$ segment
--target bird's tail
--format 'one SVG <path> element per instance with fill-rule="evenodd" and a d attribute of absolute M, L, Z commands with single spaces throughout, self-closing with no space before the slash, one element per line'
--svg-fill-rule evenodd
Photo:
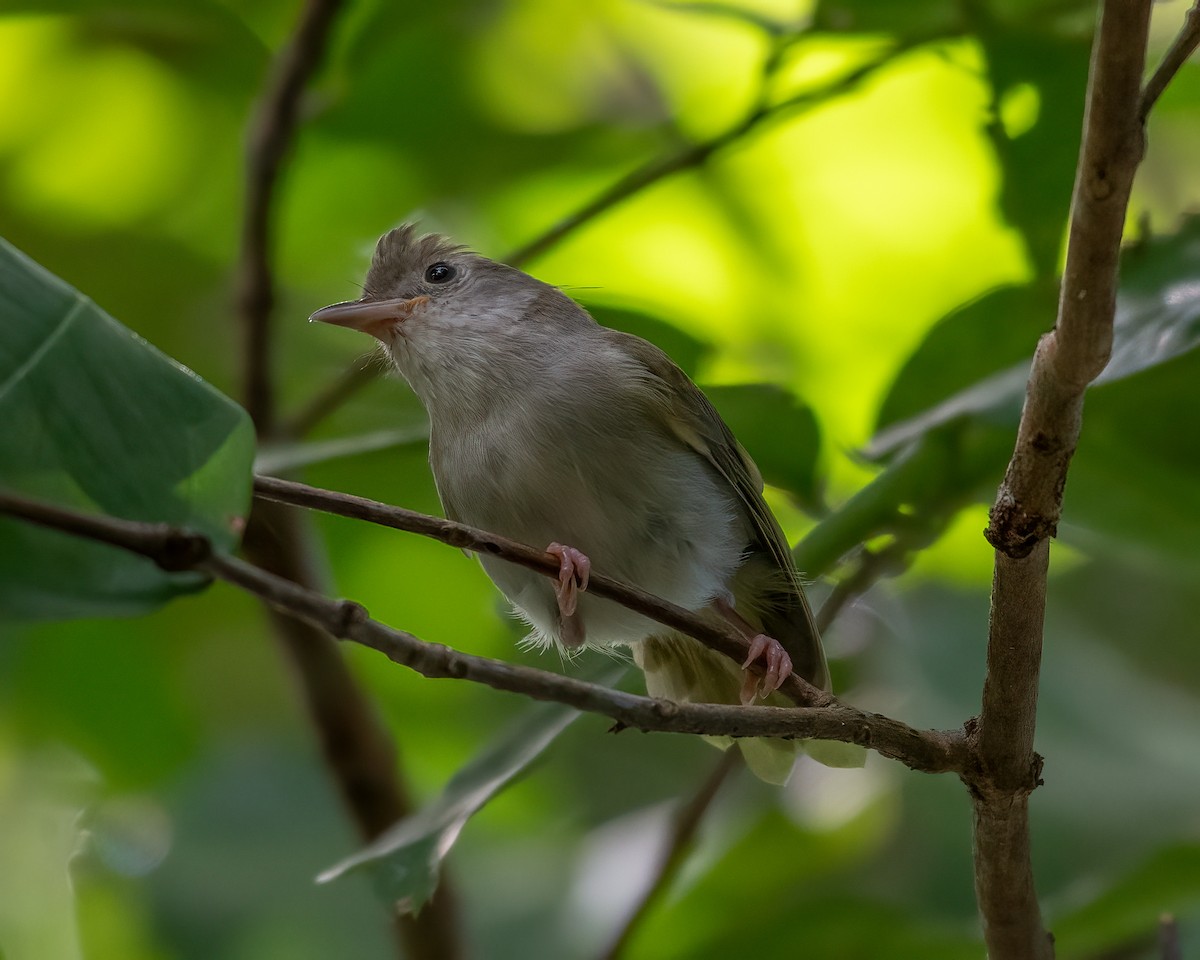
<path fill-rule="evenodd" d="M 634 659 L 645 675 L 647 691 L 650 696 L 680 702 L 739 704 L 744 674 L 733 661 L 711 650 L 692 638 L 678 633 L 669 633 L 644 639 L 633 646 Z M 817 760 L 830 766 L 862 766 L 864 752 L 856 745 L 821 741 L 801 741 L 772 738 L 747 738 L 736 741 L 750 770 L 760 779 L 772 784 L 784 784 L 792 770 L 798 749 L 804 749 Z M 734 741 L 724 737 L 705 737 L 709 742 L 721 748 L 728 748 Z M 774 694 L 766 701 L 773 705 L 789 705 L 779 694 Z"/>

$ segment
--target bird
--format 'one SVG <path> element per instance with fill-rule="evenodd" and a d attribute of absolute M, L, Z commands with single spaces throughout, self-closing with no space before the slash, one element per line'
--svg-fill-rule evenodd
<path fill-rule="evenodd" d="M 531 643 L 571 654 L 583 648 L 629 647 L 650 695 L 680 702 L 786 703 L 776 691 L 794 671 L 819 688 L 829 689 L 829 673 L 818 630 L 784 534 L 764 499 L 761 473 L 706 396 L 664 352 L 644 339 L 603 326 L 561 289 L 446 238 L 404 223 L 378 239 L 359 299 L 320 308 L 309 318 L 371 334 L 425 407 L 430 421 L 429 462 L 446 517 L 544 549 L 559 561 L 559 577 L 552 579 L 494 556 L 480 555 L 483 569 L 531 629 Z M 676 631 L 586 590 L 592 568 L 736 629 L 748 641 L 748 659 L 740 665 Z M 792 770 L 796 746 L 788 740 L 740 740 L 748 765 L 761 779 L 781 784 Z M 747 668 L 758 661 L 762 679 Z"/>

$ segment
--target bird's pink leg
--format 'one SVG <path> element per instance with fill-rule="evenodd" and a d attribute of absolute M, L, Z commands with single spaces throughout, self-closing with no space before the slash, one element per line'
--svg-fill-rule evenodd
<path fill-rule="evenodd" d="M 743 705 L 749 705 L 758 697 L 765 698 L 781 686 L 794 670 L 790 657 L 779 641 L 758 631 L 736 611 L 729 599 L 719 598 L 713 604 L 716 611 L 742 634 L 749 644 L 748 655 L 741 668 L 746 672 L 740 696 Z M 765 673 L 761 680 L 753 673 L 748 670 L 751 664 L 761 659 L 765 662 Z"/>
<path fill-rule="evenodd" d="M 589 581 L 591 561 L 585 554 L 575 548 L 555 542 L 546 547 L 546 552 L 559 559 L 559 575 L 554 585 L 562 626 L 562 640 L 569 647 L 579 646 L 584 640 L 582 624 L 576 616 L 579 593 L 586 590 Z"/>

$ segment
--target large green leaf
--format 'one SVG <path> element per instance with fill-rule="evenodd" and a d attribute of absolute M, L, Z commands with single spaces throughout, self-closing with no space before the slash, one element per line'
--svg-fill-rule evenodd
<path fill-rule="evenodd" d="M 1056 283 L 998 287 L 959 307 L 936 323 L 899 371 L 880 408 L 876 424 L 877 434 L 887 433 L 885 428 L 938 408 L 949 397 L 959 397 L 959 404 L 974 403 L 965 399 L 974 392 L 990 390 L 991 376 L 1001 370 L 1004 376 L 1019 380 L 1015 387 L 1004 380 L 1003 392 L 1019 397 L 1024 375 L 1011 373 L 1011 369 L 1027 362 L 1039 335 L 1052 327 L 1058 288 Z"/>
<path fill-rule="evenodd" d="M 159 353 L 88 299 L 0 240 L 0 423 L 0 486 L 77 509 L 129 519 L 177 524 L 203 532 L 222 550 L 235 546 L 249 502 L 254 435 L 246 413 L 187 369 Z M 143 558 L 12 520 L 0 520 L 0 617 L 60 618 L 141 613 L 180 592 L 195 590 L 205 582 L 198 574 L 167 574 Z"/>

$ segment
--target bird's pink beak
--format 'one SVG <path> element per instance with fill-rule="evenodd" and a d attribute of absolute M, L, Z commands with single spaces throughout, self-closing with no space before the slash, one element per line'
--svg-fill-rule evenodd
<path fill-rule="evenodd" d="M 371 335 L 382 341 L 394 324 L 409 319 L 414 311 L 428 302 L 430 297 L 422 295 L 408 299 L 393 299 L 383 300 L 363 299 L 338 303 L 323 308 L 310 315 L 310 322 L 318 321 L 351 328 Z"/>

